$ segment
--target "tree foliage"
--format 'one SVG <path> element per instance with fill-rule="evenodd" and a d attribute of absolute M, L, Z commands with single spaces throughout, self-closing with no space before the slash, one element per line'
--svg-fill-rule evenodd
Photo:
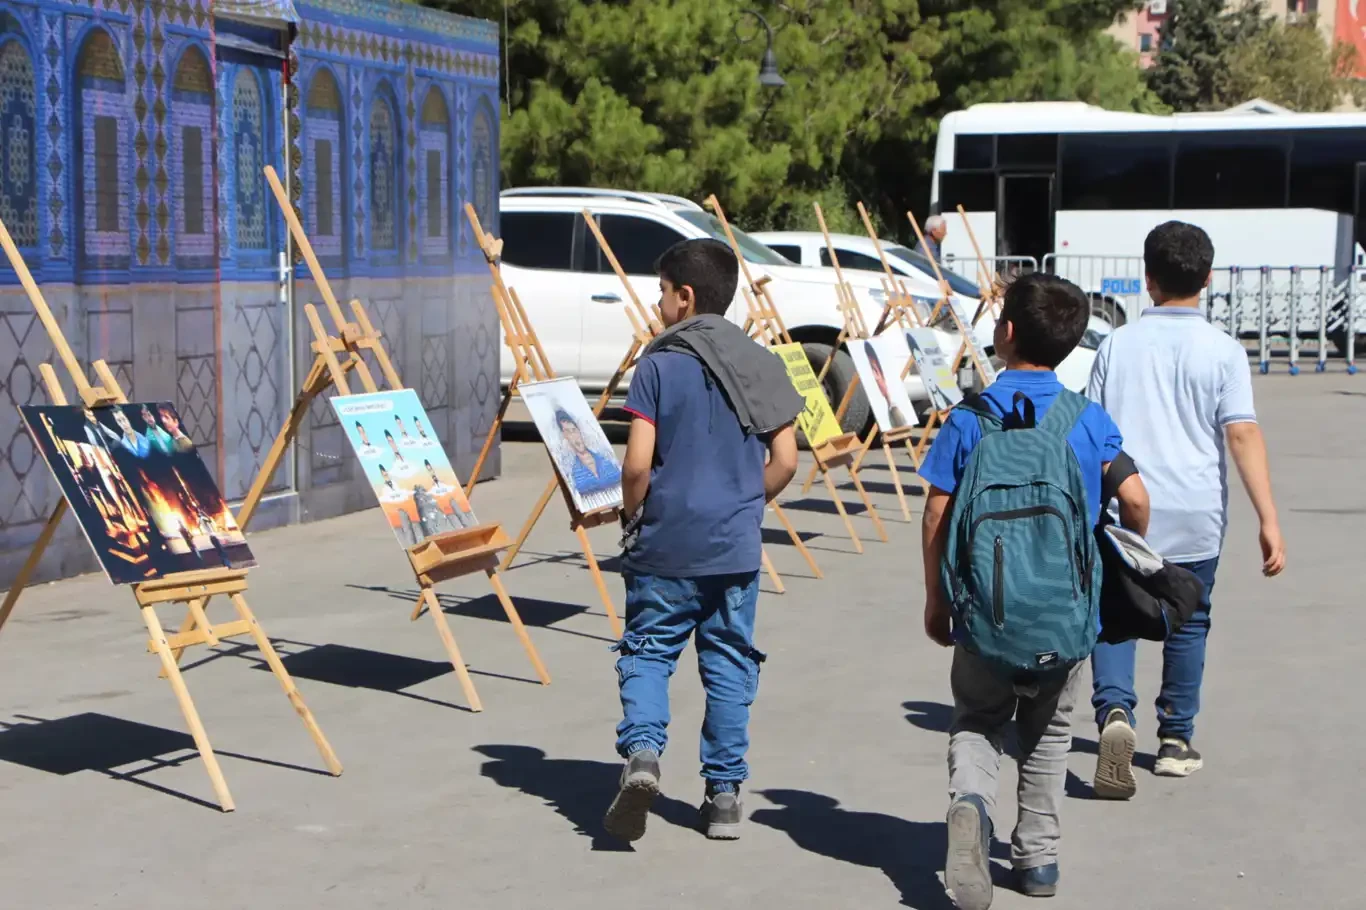
<path fill-rule="evenodd" d="M 1159 37 L 1160 49 L 1148 74 L 1149 87 L 1165 104 L 1178 111 L 1222 110 L 1258 97 L 1300 111 L 1324 111 L 1333 109 L 1348 95 L 1358 91 L 1350 77 L 1355 64 L 1355 50 L 1346 44 L 1330 45 L 1313 22 L 1286 24 L 1269 15 L 1260 1 L 1228 9 L 1222 0 L 1173 0 Z"/>
<path fill-rule="evenodd" d="M 938 118 L 979 101 L 1083 100 L 1124 109 L 1156 108 L 1131 55 L 1101 31 L 1134 0 L 993 0 L 969 5 L 951 0 L 509 0 L 506 64 L 511 107 L 502 124 L 502 160 L 505 185 L 597 185 L 667 192 L 698 199 L 714 191 L 746 227 L 811 227 L 811 201 L 821 201 L 833 229 L 862 231 L 851 203 L 862 198 L 893 235 L 908 234 L 905 210 L 924 211 Z M 757 83 L 766 37 L 746 8 L 757 8 L 775 28 L 775 52 L 786 87 L 775 92 Z M 503 21 L 503 0 L 423 0 L 429 5 Z"/>

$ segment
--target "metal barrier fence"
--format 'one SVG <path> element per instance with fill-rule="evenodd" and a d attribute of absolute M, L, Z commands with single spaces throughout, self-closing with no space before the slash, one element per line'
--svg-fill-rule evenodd
<path fill-rule="evenodd" d="M 1260 372 L 1269 373 L 1273 362 L 1286 361 L 1290 375 L 1299 374 L 1302 357 L 1312 357 L 1315 372 L 1325 372 L 1333 350 L 1345 361 L 1347 373 L 1356 374 L 1355 358 L 1358 334 L 1366 335 L 1366 267 L 1339 269 L 1331 266 L 1287 267 L 1256 266 L 1215 268 L 1202 301 L 1208 319 L 1240 341 L 1254 342 Z M 1093 298 L 1094 313 L 1116 326 L 1138 317 L 1147 302 L 1142 256 L 1118 256 L 1051 254 L 1043 258 L 1042 271 L 1072 280 Z"/>
<path fill-rule="evenodd" d="M 1018 275 L 1030 273 L 1039 270 L 1039 261 L 1033 256 L 999 256 L 984 258 L 988 267 L 1007 280 Z M 982 261 L 975 257 L 956 257 L 952 255 L 945 255 L 941 264 L 946 269 L 979 286 L 983 282 L 980 265 Z"/>

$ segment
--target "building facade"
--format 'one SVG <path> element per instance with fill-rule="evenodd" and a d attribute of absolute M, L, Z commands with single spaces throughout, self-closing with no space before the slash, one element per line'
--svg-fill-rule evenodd
<path fill-rule="evenodd" d="M 1267 13 L 1288 22 L 1304 21 L 1312 18 L 1328 41 L 1343 41 L 1358 47 L 1358 76 L 1366 76 L 1366 0 L 1262 0 Z M 1121 16 L 1108 32 L 1118 40 L 1138 53 L 1143 67 L 1151 66 L 1158 48 L 1159 34 L 1162 26 L 1179 0 L 1147 0 L 1139 9 Z M 1229 0 L 1225 7 L 1238 6 L 1242 0 Z"/>
<path fill-rule="evenodd" d="M 365 301 L 407 385 L 417 390 L 457 469 L 468 470 L 488 431 L 498 398 L 498 330 L 482 255 L 471 239 L 462 208 L 470 201 L 491 230 L 496 230 L 498 182 L 497 27 L 391 0 L 142 0 L 6 0 L 0 3 L 0 213 L 82 363 L 106 359 L 132 400 L 172 400 L 229 500 L 244 497 L 289 411 L 311 357 L 304 305 L 322 299 L 298 259 L 262 170 L 269 163 L 280 173 L 340 298 Z M 14 409 L 46 400 L 36 369 L 54 353 L 11 269 L 0 267 L 0 352 L 8 410 L 0 409 L 0 585 L 11 579 L 60 494 Z M 320 400 L 274 478 L 251 529 L 327 517 L 372 505 L 329 406 Z M 96 567 L 77 526 L 68 520 L 39 573 L 49 579 Z"/>

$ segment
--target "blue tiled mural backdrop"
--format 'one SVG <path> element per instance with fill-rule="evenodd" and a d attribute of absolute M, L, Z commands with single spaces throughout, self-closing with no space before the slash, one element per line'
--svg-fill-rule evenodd
<path fill-rule="evenodd" d="M 417 391 L 458 472 L 468 472 L 493 419 L 498 397 L 498 330 L 484 265 L 462 213 L 467 201 L 496 232 L 498 180 L 498 35 L 496 26 L 391 0 L 9 0 L 0 4 L 0 212 L 82 363 L 104 358 L 134 400 L 173 400 L 226 497 L 244 497 L 287 414 L 312 357 L 303 306 L 322 297 L 297 257 L 261 168 L 276 167 L 340 299 L 364 301 L 407 385 Z M 0 587 L 7 586 L 60 494 L 18 417 L 17 405 L 46 403 L 36 367 L 54 353 L 11 269 L 0 267 Z M 330 407 L 319 400 L 275 477 L 251 529 L 332 516 L 373 504 Z M 48 579 L 96 567 L 73 522 L 64 526 L 39 573 Z"/>

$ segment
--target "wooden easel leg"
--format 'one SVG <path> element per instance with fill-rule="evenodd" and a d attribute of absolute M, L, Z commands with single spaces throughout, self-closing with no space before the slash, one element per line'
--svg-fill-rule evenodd
<path fill-rule="evenodd" d="M 894 488 L 905 520 L 910 521 L 911 515 L 902 485 L 891 446 L 884 440 L 883 446 L 892 478 Z"/>
<path fill-rule="evenodd" d="M 860 469 L 863 461 L 879 433 L 879 428 L 875 425 L 869 432 L 863 441 L 861 449 L 853 463 L 852 470 L 856 472 Z"/>
<path fill-rule="evenodd" d="M 508 550 L 500 567 L 505 571 L 510 569 L 514 560 L 547 506 L 558 486 L 558 481 L 552 478 L 518 535 L 513 545 Z"/>
<path fill-rule="evenodd" d="M 823 579 L 823 574 L 810 551 L 805 545 L 784 511 L 776 500 L 769 504 L 784 527 L 794 545 L 802 556 L 817 579 Z"/>
<path fill-rule="evenodd" d="M 253 515 L 290 442 L 294 439 L 313 401 L 331 382 L 330 374 L 320 355 L 315 359 L 296 399 L 290 414 L 272 444 L 266 457 L 236 515 L 238 527 L 245 530 Z"/>
<path fill-rule="evenodd" d="M 850 473 L 852 481 L 867 510 L 869 516 L 881 541 L 885 543 L 890 542 L 884 526 L 876 509 L 862 484 L 857 472 L 850 465 Z"/>
<path fill-rule="evenodd" d="M 36 541 L 30 553 L 13 582 L 0 608 L 0 629 L 6 623 L 26 585 L 56 531 L 67 508 L 66 499 L 61 499 L 54 508 L 48 520 Z"/>
<path fill-rule="evenodd" d="M 303 722 L 330 773 L 335 776 L 341 775 L 343 767 L 312 715 L 271 643 L 240 592 L 229 596 L 240 618 L 248 623 L 252 637 L 283 689 L 288 699 Z"/>
<path fill-rule="evenodd" d="M 193 612 L 187 609 L 185 617 L 178 631 L 181 635 L 194 629 L 196 622 Z M 178 665 L 186 650 L 186 647 L 172 649 L 172 656 Z M 159 674 L 159 678 L 165 678 L 165 672 Z"/>
<path fill-rule="evenodd" d="M 196 709 L 179 669 L 172 656 L 166 637 L 153 607 L 149 605 L 141 608 L 142 617 L 149 633 L 152 646 L 161 662 L 164 673 L 172 688 L 190 733 L 203 762 L 221 808 L 225 812 L 234 811 L 235 805 Z"/>
<path fill-rule="evenodd" d="M 766 548 L 761 550 L 763 568 L 767 573 L 773 583 L 778 594 L 785 594 L 785 588 L 779 575 L 774 567 L 768 554 Z"/>
<path fill-rule="evenodd" d="M 814 464 L 811 469 L 801 488 L 801 494 L 804 496 L 808 494 L 820 472 L 820 465 Z"/>
<path fill-rule="evenodd" d="M 467 481 L 465 493 L 467 499 L 472 497 L 475 486 L 481 474 L 482 468 L 501 429 L 502 424 L 511 401 L 516 382 L 515 379 L 503 397 L 494 420 L 491 424 L 484 443 L 474 466 Z"/>
<path fill-rule="evenodd" d="M 929 483 L 921 473 L 921 462 L 909 436 L 904 443 L 912 459 L 916 472 L 917 478 L 921 484 L 925 495 L 928 496 L 930 487 Z"/>
<path fill-rule="evenodd" d="M 424 584 L 419 600 L 425 600 L 436 625 L 440 637 L 450 659 L 470 708 L 474 712 L 482 712 L 483 707 L 450 628 L 433 590 L 430 586 Z"/>
<path fill-rule="evenodd" d="M 822 471 L 824 481 L 840 516 L 843 520 L 848 533 L 857 553 L 864 553 L 862 544 L 846 511 L 836 487 L 828 471 Z"/>
<path fill-rule="evenodd" d="M 624 633 L 624 629 L 616 612 L 585 529 L 579 526 L 575 530 L 595 583 L 606 610 L 611 628 L 615 636 L 620 639 Z"/>
<path fill-rule="evenodd" d="M 485 570 L 496 595 L 515 633 L 521 642 L 542 684 L 549 686 L 551 679 L 539 656 L 517 611 L 503 584 L 497 568 Z"/>

